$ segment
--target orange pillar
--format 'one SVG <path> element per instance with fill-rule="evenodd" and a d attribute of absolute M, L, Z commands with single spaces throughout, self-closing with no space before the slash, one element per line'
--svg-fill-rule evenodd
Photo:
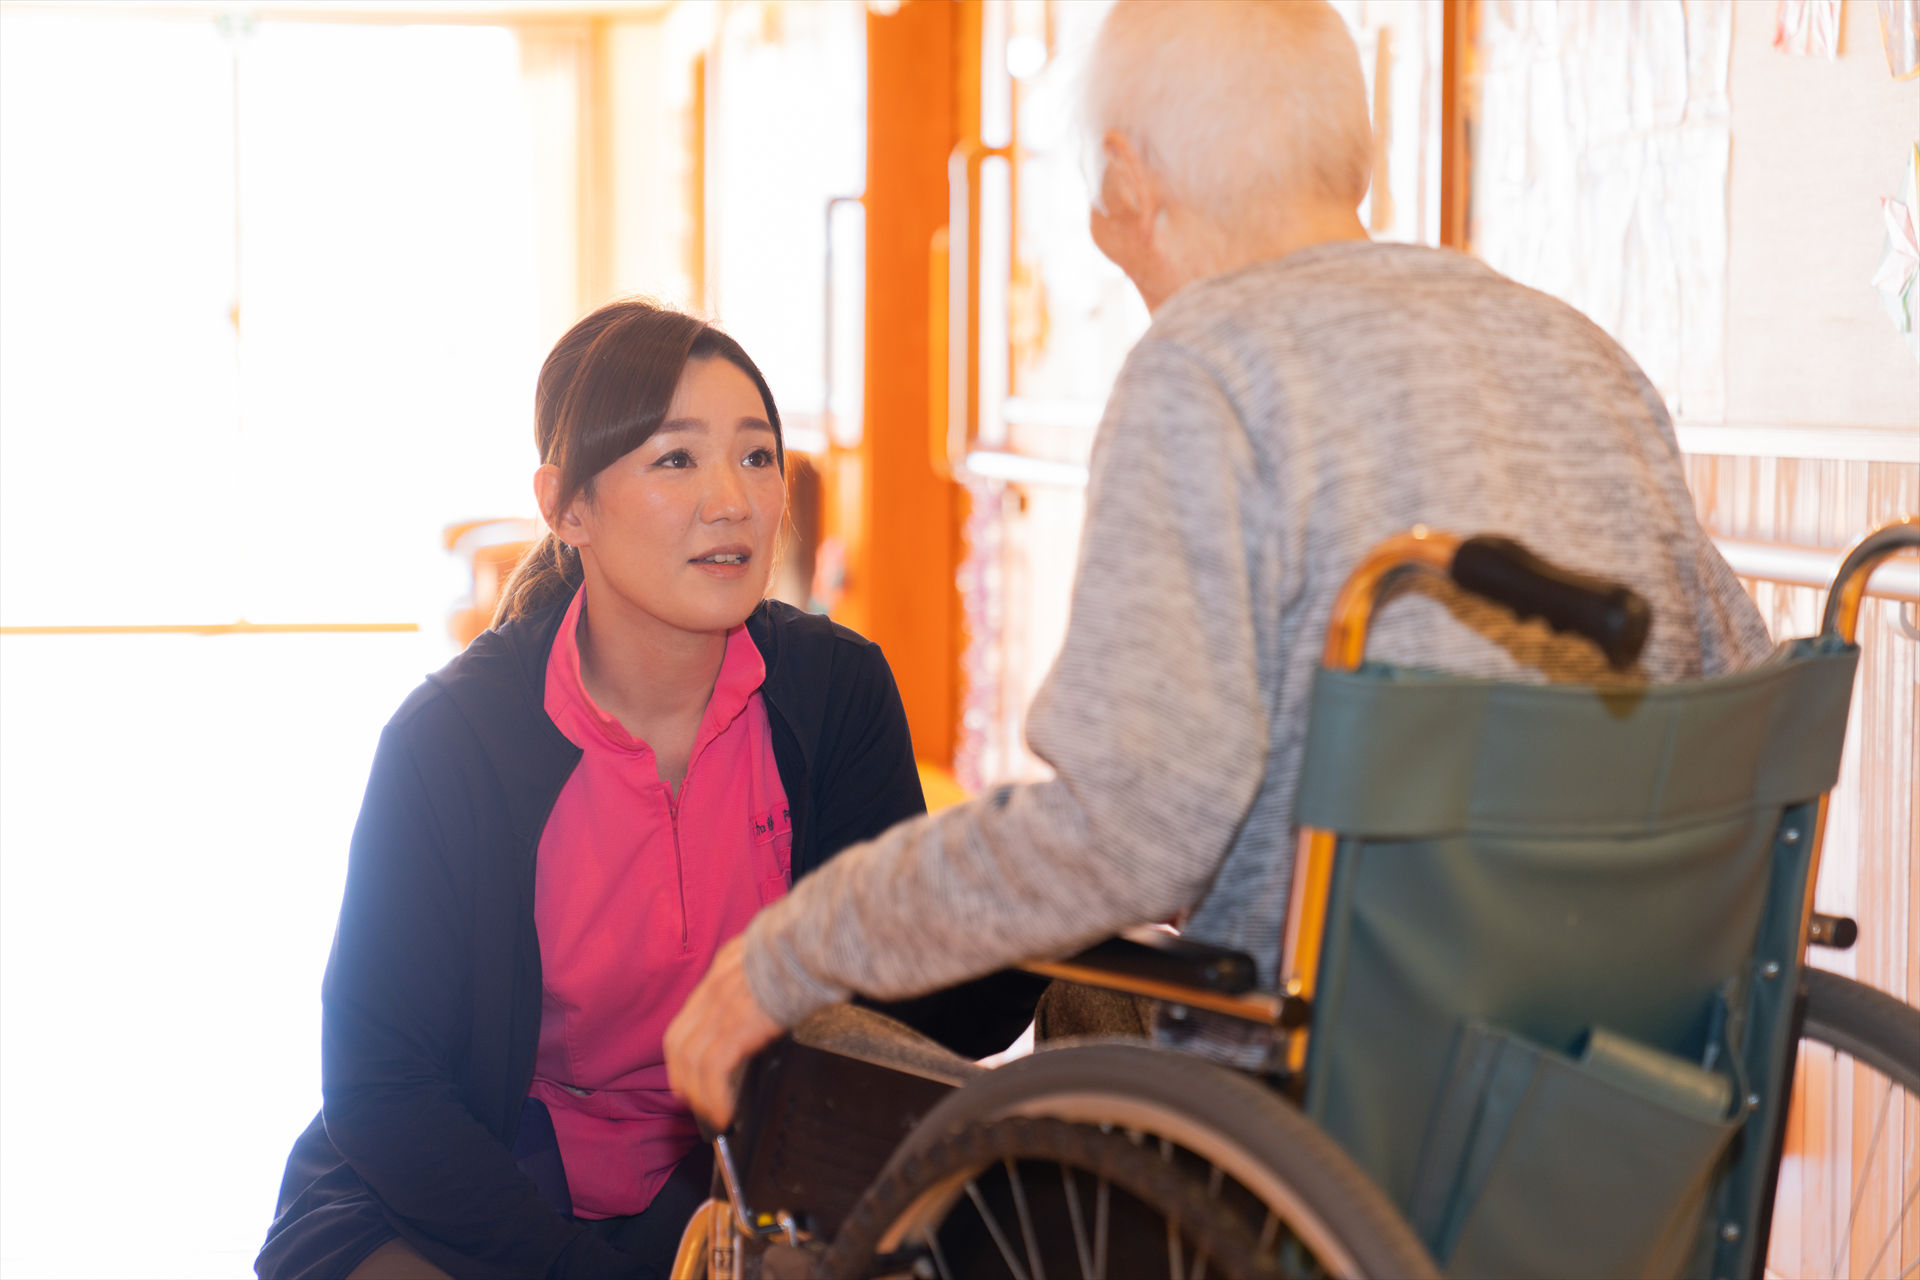
<path fill-rule="evenodd" d="M 1461 251 L 1469 251 L 1470 185 L 1470 163 L 1469 126 L 1475 107 L 1471 97 L 1472 60 L 1478 15 L 1475 0 L 1444 0 L 1442 27 L 1442 70 L 1440 208 L 1440 244 Z"/>
<path fill-rule="evenodd" d="M 906 0 L 895 13 L 868 16 L 868 149 L 866 198 L 865 423 L 858 459 L 844 459 L 859 494 L 857 512 L 845 512 L 849 565 L 846 608 L 836 610 L 883 647 L 899 683 L 919 760 L 950 768 L 956 742 L 960 692 L 960 600 L 956 584 L 966 497 L 933 463 L 929 420 L 936 339 L 930 259 L 935 234 L 947 223 L 946 159 L 960 137 L 962 62 L 968 59 L 964 35 L 970 0 Z"/>

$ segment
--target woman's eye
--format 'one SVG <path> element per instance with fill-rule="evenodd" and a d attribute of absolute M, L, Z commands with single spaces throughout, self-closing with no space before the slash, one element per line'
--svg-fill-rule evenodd
<path fill-rule="evenodd" d="M 692 455 L 684 449 L 677 449 L 663 455 L 655 462 L 654 466 L 677 469 L 684 469 L 693 465 Z"/>
<path fill-rule="evenodd" d="M 747 466 L 759 468 L 774 466 L 776 462 L 776 456 L 773 450 L 764 448 L 753 450 L 744 460 Z"/>

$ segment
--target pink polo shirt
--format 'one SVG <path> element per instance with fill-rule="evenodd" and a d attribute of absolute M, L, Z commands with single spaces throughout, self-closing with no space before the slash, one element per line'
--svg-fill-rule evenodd
<path fill-rule="evenodd" d="M 698 1137 L 692 1116 L 668 1088 L 662 1045 L 665 1030 L 724 942 L 743 930 L 760 907 L 785 893 L 790 880 L 791 826 L 763 699 L 764 661 L 743 626 L 729 633 L 723 662 L 677 797 L 659 777 L 652 749 L 599 709 L 582 684 L 576 630 L 585 598 L 577 592 L 553 645 L 546 672 L 544 709 L 563 734 L 584 752 L 544 827 L 537 857 L 535 915 L 543 972 L 543 1010 L 532 1092 L 551 1111 L 575 1214 L 585 1219 L 624 1216 L 642 1211 Z"/>

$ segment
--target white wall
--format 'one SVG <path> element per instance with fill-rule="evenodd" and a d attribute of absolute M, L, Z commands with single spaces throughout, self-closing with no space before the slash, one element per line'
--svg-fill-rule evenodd
<path fill-rule="evenodd" d="M 1904 427 L 1920 433 L 1920 369 L 1870 286 L 1884 237 L 1879 197 L 1897 194 L 1909 151 L 1920 136 L 1920 80 L 1893 81 L 1882 50 L 1874 5 L 1867 0 L 1846 0 L 1839 59 L 1791 56 L 1773 49 L 1773 0 L 1741 0 L 1736 4 L 1729 89 L 1733 113 L 1730 169 L 1726 416 L 1733 423 Z"/>

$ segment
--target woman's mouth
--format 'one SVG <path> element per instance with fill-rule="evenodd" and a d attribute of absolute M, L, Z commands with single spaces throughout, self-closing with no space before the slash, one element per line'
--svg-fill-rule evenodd
<path fill-rule="evenodd" d="M 690 564 L 711 576 L 730 578 L 744 574 L 752 558 L 751 548 L 739 545 L 717 547 L 689 560 Z"/>

